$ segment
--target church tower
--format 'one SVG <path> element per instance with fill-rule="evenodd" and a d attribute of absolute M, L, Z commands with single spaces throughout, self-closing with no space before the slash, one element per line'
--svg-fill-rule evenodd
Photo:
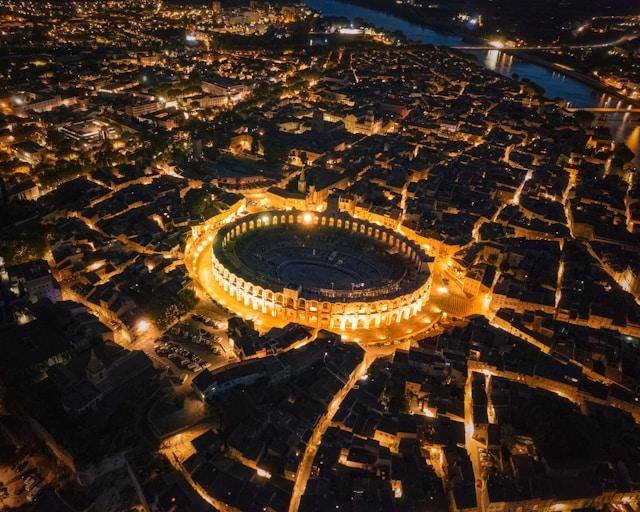
<path fill-rule="evenodd" d="M 88 380 L 98 388 L 102 382 L 106 377 L 106 368 L 102 361 L 98 358 L 93 349 L 92 349 L 89 361 L 86 368 L 86 375 Z"/>
<path fill-rule="evenodd" d="M 307 184 L 305 171 L 304 167 L 300 175 L 298 182 L 298 192 L 304 194 L 306 194 L 307 190 Z"/>

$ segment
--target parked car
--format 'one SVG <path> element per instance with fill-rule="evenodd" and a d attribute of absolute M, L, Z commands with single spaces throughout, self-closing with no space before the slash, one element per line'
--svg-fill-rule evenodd
<path fill-rule="evenodd" d="M 29 492 L 42 482 L 42 477 L 38 474 L 36 474 L 25 481 L 25 489 Z"/>

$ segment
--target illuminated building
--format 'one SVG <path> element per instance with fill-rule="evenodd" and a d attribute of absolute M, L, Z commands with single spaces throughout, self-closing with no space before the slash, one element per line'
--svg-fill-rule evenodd
<path fill-rule="evenodd" d="M 213 277 L 225 295 L 264 315 L 311 326 L 337 330 L 351 330 L 384 327 L 410 318 L 419 313 L 429 298 L 431 287 L 430 256 L 418 245 L 396 231 L 341 213 L 304 213 L 296 210 L 262 212 L 243 217 L 221 228 L 216 235 L 211 256 Z"/>

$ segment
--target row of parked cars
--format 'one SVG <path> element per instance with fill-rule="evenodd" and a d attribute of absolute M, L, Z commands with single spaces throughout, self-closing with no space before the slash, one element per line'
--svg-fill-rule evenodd
<path fill-rule="evenodd" d="M 220 338 L 218 335 L 211 333 L 205 328 L 195 328 L 191 325 L 187 323 L 182 323 L 171 328 L 163 337 L 165 341 L 172 339 L 177 341 L 193 343 L 201 346 L 210 352 L 217 355 L 220 350 L 219 341 L 220 343 Z"/>
<path fill-rule="evenodd" d="M 27 500 L 31 502 L 35 502 L 39 493 L 45 487 L 46 482 L 42 475 L 35 469 L 29 467 L 29 460 L 24 460 L 15 465 L 14 470 L 19 473 L 23 484 L 15 493 L 18 494 L 26 493 Z M 4 498 L 8 498 L 8 488 L 0 481 L 0 497 Z"/>
<path fill-rule="evenodd" d="M 165 342 L 155 347 L 155 352 L 162 357 L 166 357 L 178 367 L 187 370 L 194 372 L 210 367 L 210 363 L 202 359 L 201 357 L 173 342 Z"/>
<path fill-rule="evenodd" d="M 200 322 L 208 327 L 215 329 L 217 329 L 218 325 L 211 319 L 202 315 L 198 314 L 194 314 L 190 317 L 195 321 Z"/>
<path fill-rule="evenodd" d="M 25 490 L 27 493 L 27 499 L 33 502 L 39 493 L 44 487 L 46 484 L 43 477 L 34 469 L 30 474 L 25 477 L 23 477 L 24 481 Z"/>

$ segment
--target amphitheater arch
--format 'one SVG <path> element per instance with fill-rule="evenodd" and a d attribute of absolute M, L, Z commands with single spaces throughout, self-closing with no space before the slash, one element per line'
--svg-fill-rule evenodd
<path fill-rule="evenodd" d="M 369 221 L 352 218 L 345 214 L 332 215 L 295 211 L 287 212 L 270 212 L 251 214 L 217 231 L 218 239 L 214 243 L 214 249 L 211 259 L 214 278 L 226 294 L 254 309 L 290 320 L 297 319 L 309 325 L 348 329 L 364 329 L 396 323 L 413 316 L 421 310 L 430 290 L 428 273 L 421 272 L 421 268 L 431 261 L 421 248 L 403 236 Z M 416 272 L 410 275 L 411 280 L 416 275 L 425 281 L 407 294 L 393 295 L 399 287 L 390 287 L 352 290 L 326 290 L 319 288 L 311 293 L 317 293 L 320 300 L 308 296 L 286 297 L 283 292 L 247 280 L 225 267 L 225 259 L 216 257 L 215 251 L 221 248 L 234 247 L 233 241 L 249 231 L 283 224 L 309 224 L 309 214 L 313 215 L 312 222 L 315 226 L 331 227 L 362 235 L 379 241 L 415 263 Z M 298 293 L 306 293 L 302 287 Z"/>

